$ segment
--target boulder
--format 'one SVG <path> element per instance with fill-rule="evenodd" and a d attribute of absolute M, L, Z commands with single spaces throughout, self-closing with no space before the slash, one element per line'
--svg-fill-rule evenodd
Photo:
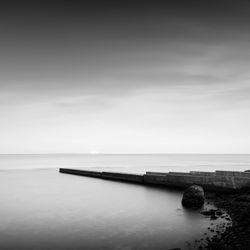
<path fill-rule="evenodd" d="M 205 201 L 205 197 L 203 188 L 200 186 L 197 185 L 193 185 L 191 186 L 185 190 L 182 199 L 182 205 L 185 207 L 195 208 L 199 208 L 202 207 Z"/>

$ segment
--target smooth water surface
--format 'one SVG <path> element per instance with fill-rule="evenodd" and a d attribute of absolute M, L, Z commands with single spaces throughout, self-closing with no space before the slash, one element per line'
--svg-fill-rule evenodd
<path fill-rule="evenodd" d="M 146 154 L 148 155 L 140 154 L 126 154 L 122 155 L 116 154 L 117 155 L 107 154 L 46 154 L 43 155 L 35 154 L 29 155 L 0 155 L 0 169 L 12 169 L 57 168 L 63 167 L 80 168 L 104 168 L 126 171 L 138 172 L 153 171 L 193 171 L 197 170 L 202 171 L 227 170 L 233 170 L 238 171 L 250 169 L 250 155 L 238 155 L 206 154 Z"/>
<path fill-rule="evenodd" d="M 211 224 L 210 220 L 196 211 L 185 210 L 181 205 L 182 192 L 160 187 L 149 187 L 141 185 L 63 174 L 58 173 L 58 167 L 86 167 L 99 168 L 107 170 L 106 164 L 110 164 L 109 169 L 117 170 L 116 163 L 120 163 L 119 170 L 139 172 L 147 170 L 155 171 L 162 169 L 175 170 L 172 164 L 179 170 L 184 170 L 184 158 L 177 161 L 172 158 L 167 161 L 165 156 L 156 157 L 144 156 L 129 157 L 107 156 L 82 156 L 29 156 L 11 156 L 0 156 L 0 167 L 5 170 L 0 171 L 0 195 L 1 199 L 0 214 L 1 221 L 0 226 L 0 249 L 33 249 L 42 250 L 51 249 L 55 250 L 60 249 L 157 249 L 168 249 L 176 247 L 188 248 L 187 241 L 193 244 L 194 240 L 201 238 Z M 240 160 L 234 160 L 231 165 L 239 166 L 246 164 L 245 168 L 249 168 L 249 157 Z M 199 166 L 201 160 L 195 162 L 192 157 L 187 163 L 186 170 L 194 170 L 189 165 Z M 212 162 L 202 160 L 205 166 Z M 216 161 L 221 163 L 221 167 L 226 161 Z M 147 165 L 144 169 L 143 164 Z"/>

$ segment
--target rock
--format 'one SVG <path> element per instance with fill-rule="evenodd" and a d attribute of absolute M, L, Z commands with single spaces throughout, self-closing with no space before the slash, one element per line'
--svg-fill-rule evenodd
<path fill-rule="evenodd" d="M 193 185 L 191 186 L 185 190 L 182 199 L 182 205 L 186 207 L 194 208 L 198 208 L 202 207 L 205 201 L 205 197 L 203 188 L 201 186 L 195 185 Z"/>
<path fill-rule="evenodd" d="M 218 217 L 219 216 L 213 215 L 209 218 L 212 220 L 216 220 Z"/>
<path fill-rule="evenodd" d="M 250 220 L 250 206 L 245 207 L 247 208 L 241 209 L 241 214 L 239 216 L 238 220 L 243 224 L 249 224 Z"/>
<path fill-rule="evenodd" d="M 205 210 L 201 211 L 201 215 L 202 214 L 206 216 L 210 216 L 210 219 L 213 220 L 218 219 L 216 218 L 222 217 L 224 218 L 225 217 L 222 212 L 221 210 L 217 209 L 211 209 L 209 210 Z"/>
<path fill-rule="evenodd" d="M 223 212 L 221 210 L 217 210 L 216 213 L 217 216 L 222 216 L 223 214 Z"/>
<path fill-rule="evenodd" d="M 250 195 L 240 195 L 234 199 L 236 200 L 234 201 L 241 202 L 246 202 L 250 203 Z"/>
<path fill-rule="evenodd" d="M 224 247 L 226 246 L 223 245 L 223 243 L 219 242 L 215 241 L 217 242 L 209 242 L 209 243 L 206 248 L 207 249 L 216 250 L 220 250 L 229 249 Z"/>
<path fill-rule="evenodd" d="M 211 210 L 205 210 L 201 211 L 201 214 L 208 216 L 214 216 L 217 210 L 213 209 L 209 209 Z"/>

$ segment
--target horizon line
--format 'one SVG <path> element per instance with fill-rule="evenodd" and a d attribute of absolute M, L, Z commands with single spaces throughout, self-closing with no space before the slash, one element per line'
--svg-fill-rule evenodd
<path fill-rule="evenodd" d="M 0 153 L 0 155 L 90 155 L 94 156 L 99 155 L 250 155 L 250 153 Z"/>

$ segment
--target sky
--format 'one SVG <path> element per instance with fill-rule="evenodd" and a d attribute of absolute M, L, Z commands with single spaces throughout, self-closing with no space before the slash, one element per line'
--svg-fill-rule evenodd
<path fill-rule="evenodd" d="M 0 2 L 0 153 L 157 153 L 250 153 L 250 1 L 227 0 L 123 1 L 61 1 L 57 0 L 43 1 L 10 1 Z"/>

